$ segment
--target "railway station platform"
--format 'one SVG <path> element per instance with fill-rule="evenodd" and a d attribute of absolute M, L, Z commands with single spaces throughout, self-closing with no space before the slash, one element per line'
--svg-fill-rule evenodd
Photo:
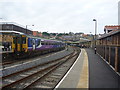
<path fill-rule="evenodd" d="M 96 55 L 92 49 L 82 49 L 80 54 L 76 61 L 67 73 L 59 83 L 56 87 L 57 88 L 112 88 L 116 89 L 114 88 L 120 89 L 120 75 L 119 75 L 102 59 L 97 53 Z"/>

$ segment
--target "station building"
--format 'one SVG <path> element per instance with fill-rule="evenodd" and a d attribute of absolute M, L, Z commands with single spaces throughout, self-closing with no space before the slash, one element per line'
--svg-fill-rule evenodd
<path fill-rule="evenodd" d="M 120 30 L 120 25 L 108 25 L 110 26 L 105 26 L 104 29 L 105 34 L 106 33 L 110 33 L 111 31 L 115 32 L 114 31 Z"/>
<path fill-rule="evenodd" d="M 0 23 L 0 30 L 12 31 L 16 31 L 24 33 L 29 35 L 33 35 L 33 31 L 32 31 L 29 29 L 28 29 L 24 26 L 14 23 L 8 22 L 3 22 L 5 23 Z"/>

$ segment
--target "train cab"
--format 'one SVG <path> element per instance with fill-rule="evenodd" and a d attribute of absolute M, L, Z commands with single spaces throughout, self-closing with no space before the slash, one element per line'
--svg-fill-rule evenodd
<path fill-rule="evenodd" d="M 27 50 L 28 46 L 27 48 L 28 44 L 27 39 L 28 39 L 26 35 L 23 33 L 22 33 L 15 31 L 7 31 L 5 30 L 3 31 L 4 30 L 0 31 L 1 35 L 1 42 L 2 52 L 3 52 L 7 51 L 5 52 L 10 51 L 16 53 L 20 53 L 27 52 Z"/>
<path fill-rule="evenodd" d="M 24 52 L 28 52 L 27 51 L 28 46 L 27 48 L 28 44 L 27 40 L 28 42 L 27 38 L 28 39 L 26 35 L 22 35 L 18 34 L 20 35 L 14 35 L 13 37 L 12 50 L 15 52 L 22 52 L 20 53 Z"/>

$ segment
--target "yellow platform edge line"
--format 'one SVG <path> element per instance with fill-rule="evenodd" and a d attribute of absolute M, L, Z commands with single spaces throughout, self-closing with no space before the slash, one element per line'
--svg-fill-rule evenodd
<path fill-rule="evenodd" d="M 89 73 L 88 60 L 88 56 L 86 51 L 84 50 L 86 49 L 82 49 L 82 54 L 83 52 L 84 58 L 83 65 L 81 74 L 80 75 L 80 79 L 78 83 L 77 88 L 89 88 Z"/>

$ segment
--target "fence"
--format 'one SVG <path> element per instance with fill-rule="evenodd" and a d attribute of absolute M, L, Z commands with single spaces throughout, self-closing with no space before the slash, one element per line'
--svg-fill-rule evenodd
<path fill-rule="evenodd" d="M 101 55 L 111 66 L 115 69 L 115 71 L 120 73 L 120 46 L 116 46 L 104 45 L 97 45 L 97 53 Z"/>

